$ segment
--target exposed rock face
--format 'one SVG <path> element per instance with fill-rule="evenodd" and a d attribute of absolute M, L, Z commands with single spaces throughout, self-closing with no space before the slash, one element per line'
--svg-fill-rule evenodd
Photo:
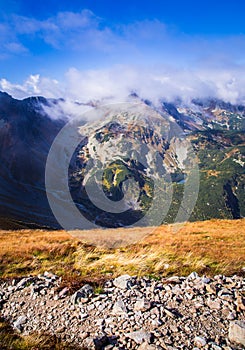
<path fill-rule="evenodd" d="M 105 282 L 103 294 L 96 295 L 92 293 L 92 287 L 85 285 L 78 292 L 83 294 L 81 299 L 77 299 L 75 305 L 70 295 L 64 294 L 60 295 L 60 278 L 50 273 L 46 273 L 37 277 L 28 277 L 16 282 L 2 282 L 0 286 L 1 316 L 11 324 L 19 332 L 29 334 L 35 331 L 46 332 L 57 335 L 69 342 L 89 350 L 98 349 L 112 349 L 116 350 L 135 349 L 147 350 L 176 349 L 190 349 L 233 350 L 244 349 L 245 312 L 239 305 L 239 296 L 245 291 L 245 279 L 237 276 L 229 277 L 219 275 L 212 278 L 200 277 L 194 272 L 188 277 L 175 276 L 156 281 L 145 278 L 137 279 L 129 276 L 131 284 L 123 289 L 115 287 L 115 280 Z M 210 301 L 219 302 L 219 308 L 213 306 Z M 122 280 L 126 277 L 121 275 Z"/>

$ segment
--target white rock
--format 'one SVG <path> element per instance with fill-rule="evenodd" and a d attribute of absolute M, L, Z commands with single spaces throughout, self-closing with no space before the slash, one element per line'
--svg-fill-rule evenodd
<path fill-rule="evenodd" d="M 138 348 L 138 350 L 157 350 L 157 347 L 156 346 L 152 344 L 147 344 L 149 343 L 145 342 L 141 344 Z"/>
<path fill-rule="evenodd" d="M 207 343 L 206 339 L 202 337 L 196 336 L 194 339 L 194 344 L 199 348 L 204 347 Z"/>
<path fill-rule="evenodd" d="M 112 312 L 114 315 L 118 315 L 125 314 L 127 313 L 127 309 L 123 301 L 121 300 L 119 300 L 114 304 Z"/>
<path fill-rule="evenodd" d="M 86 313 L 80 313 L 80 316 L 82 320 L 88 317 L 88 314 Z"/>
<path fill-rule="evenodd" d="M 229 336 L 228 336 L 230 341 L 233 342 L 240 344 L 245 346 L 245 320 L 240 321 L 238 320 L 231 322 L 229 329 Z"/>
<path fill-rule="evenodd" d="M 136 302 L 134 308 L 135 311 L 146 311 L 150 309 L 151 307 L 151 303 L 146 299 L 141 299 L 137 301 Z"/>
<path fill-rule="evenodd" d="M 210 283 L 210 278 L 204 277 L 203 277 L 201 281 L 202 283 L 206 284 Z"/>
<path fill-rule="evenodd" d="M 20 316 L 14 323 L 14 325 L 13 323 L 14 328 L 18 329 L 20 331 L 25 323 L 27 322 L 27 320 L 26 316 Z"/>
<path fill-rule="evenodd" d="M 138 330 L 140 331 L 136 331 L 129 333 L 125 334 L 126 336 L 127 337 L 133 340 L 138 344 L 143 344 L 141 343 L 145 342 L 149 343 L 151 339 L 151 333 L 144 330 Z"/>
<path fill-rule="evenodd" d="M 89 297 L 91 297 L 92 296 L 94 292 L 92 287 L 89 285 L 87 284 L 85 285 L 71 296 L 71 301 L 74 305 L 75 304 L 79 302 L 84 302 L 84 298 L 87 301 Z"/>
<path fill-rule="evenodd" d="M 129 288 L 131 284 L 130 285 L 131 276 L 130 276 L 126 274 L 121 276 L 120 276 L 113 280 L 113 282 L 114 286 L 121 289 L 125 289 Z"/>
<path fill-rule="evenodd" d="M 199 274 L 198 276 L 197 272 L 193 272 L 186 278 L 189 280 L 193 280 L 199 278 Z"/>

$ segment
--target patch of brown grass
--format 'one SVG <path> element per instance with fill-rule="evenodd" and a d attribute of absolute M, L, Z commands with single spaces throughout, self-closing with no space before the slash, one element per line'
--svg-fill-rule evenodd
<path fill-rule="evenodd" d="M 23 336 L 17 333 L 5 322 L 0 320 L 0 342 L 1 350 L 51 350 L 49 349 L 58 350 L 75 350 L 79 348 L 74 345 L 70 345 L 63 342 L 56 336 L 41 334 L 34 334 L 27 336 Z"/>
<path fill-rule="evenodd" d="M 200 273 L 211 275 L 219 273 L 229 274 L 240 273 L 245 264 L 245 219 L 241 220 L 214 220 L 190 223 L 184 225 L 168 225 L 155 228 L 136 228 L 87 231 L 80 231 L 72 232 L 73 236 L 65 231 L 26 230 L 14 231 L 0 231 L 0 273 L 3 278 L 22 276 L 28 274 L 37 274 L 49 270 L 63 277 L 73 290 L 81 281 L 92 282 L 98 285 L 107 278 L 113 277 L 123 273 L 128 273 L 134 275 L 143 275 L 162 276 L 174 274 L 187 274 L 194 270 Z"/>

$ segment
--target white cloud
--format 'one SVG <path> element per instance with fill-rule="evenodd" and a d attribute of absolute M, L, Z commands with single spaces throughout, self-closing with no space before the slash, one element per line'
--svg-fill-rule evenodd
<path fill-rule="evenodd" d="M 14 97 L 20 99 L 30 96 L 35 96 L 42 95 L 48 98 L 55 98 L 62 97 L 63 93 L 60 88 L 60 83 L 53 79 L 42 77 L 38 75 L 30 75 L 22 84 L 18 84 L 12 83 L 6 79 L 0 79 L 0 90 L 4 91 L 8 93 Z"/>
<path fill-rule="evenodd" d="M 0 88 L 18 98 L 34 95 L 43 95 L 50 98 L 64 98 L 65 100 L 85 102 L 105 98 L 123 99 L 135 90 L 141 97 L 157 101 L 160 97 L 170 100 L 180 96 L 187 100 L 193 97 L 217 97 L 232 102 L 244 103 L 245 93 L 245 40 L 244 35 L 220 37 L 191 36 L 169 28 L 163 23 L 157 20 L 148 20 L 108 27 L 104 21 L 89 10 L 84 10 L 80 12 L 61 12 L 54 16 L 41 20 L 28 17 L 14 15 L 0 25 L 0 59 L 5 59 L 10 54 L 32 54 L 33 47 L 25 47 L 29 42 L 38 38 L 59 52 L 57 60 L 61 59 L 65 53 L 66 74 L 57 80 L 39 75 L 31 75 L 21 84 L 16 84 L 0 77 Z M 98 67 L 102 67 L 102 59 L 108 60 L 106 68 L 101 68 L 86 70 L 70 68 L 71 64 L 69 59 L 76 50 L 76 63 L 81 59 L 83 63 L 96 56 L 94 64 Z M 49 62 L 47 56 L 43 61 L 43 70 L 49 71 Z M 55 68 L 51 76 L 55 76 Z"/>
<path fill-rule="evenodd" d="M 194 97 L 216 97 L 232 103 L 245 103 L 245 35 L 218 37 L 191 36 L 169 27 L 157 20 L 145 20 L 127 24 L 119 24 L 109 27 L 106 22 L 89 10 L 84 10 L 80 12 L 61 12 L 51 17 L 40 20 L 28 17 L 14 15 L 0 23 L 0 60 L 5 60 L 11 55 L 28 55 L 27 62 L 31 62 L 37 46 L 35 40 L 38 40 L 38 48 L 41 41 L 46 45 L 44 51 L 48 49 L 60 63 L 64 54 L 64 62 L 66 74 L 58 79 L 53 79 L 37 74 L 32 74 L 22 83 L 15 83 L 0 77 L 0 89 L 7 92 L 16 98 L 41 95 L 50 98 L 64 98 L 58 103 L 46 110 L 52 117 L 57 118 L 63 113 L 70 117 L 81 113 L 82 105 L 76 102 L 87 102 L 93 100 L 120 101 L 125 100 L 130 93 L 134 91 L 141 97 L 156 102 L 160 99 L 172 100 L 179 97 L 187 101 Z M 91 58 L 95 65 L 100 68 L 87 70 L 74 68 L 69 68 L 75 55 L 77 67 L 81 59 L 81 66 Z M 47 72 L 52 71 L 52 76 L 56 76 L 55 66 L 49 67 L 49 58 L 48 54 L 43 59 L 41 69 Z M 43 54 L 35 54 L 36 57 L 43 58 Z M 102 68 L 106 63 L 108 68 Z"/>
<path fill-rule="evenodd" d="M 95 16 L 93 12 L 87 9 L 85 9 L 79 13 L 69 12 L 60 12 L 56 17 L 56 21 L 60 28 L 67 29 L 78 29 L 76 28 L 82 29 L 87 28 L 93 26 L 97 26 L 99 22 L 99 18 Z"/>
<path fill-rule="evenodd" d="M 22 40 L 23 35 L 29 37 L 42 39 L 46 43 L 56 49 L 63 50 L 68 47 L 71 50 L 81 49 L 85 47 L 92 46 L 96 41 L 98 36 L 107 36 L 110 31 L 106 28 L 102 29 L 97 28 L 100 22 L 99 18 L 94 15 L 92 11 L 86 9 L 78 13 L 72 12 L 60 12 L 55 16 L 42 20 L 38 20 L 34 18 L 22 16 L 14 15 L 10 22 L 13 27 L 13 31 L 18 39 Z M 90 40 L 85 40 L 89 38 L 90 36 Z"/>
<path fill-rule="evenodd" d="M 69 69 L 62 82 L 37 75 L 32 75 L 22 84 L 14 84 L 4 79 L 0 80 L 0 89 L 5 91 L 17 98 L 21 98 L 33 95 L 42 95 L 49 98 L 63 98 L 67 101 L 65 109 L 69 113 L 69 101 L 87 102 L 93 100 L 99 100 L 103 99 L 120 101 L 126 99 L 129 94 L 134 90 L 140 97 L 152 100 L 156 103 L 160 99 L 172 100 L 179 97 L 187 101 L 195 97 L 216 97 L 232 103 L 245 103 L 245 83 L 244 66 L 231 67 L 230 69 L 213 67 L 202 67 L 190 69 L 179 69 L 169 66 L 148 67 L 146 68 L 134 66 L 116 65 L 111 68 L 105 69 L 81 71 L 74 68 Z M 77 106 L 75 114 L 79 111 L 79 106 Z"/>
<path fill-rule="evenodd" d="M 13 53 L 16 54 L 20 54 L 28 52 L 28 49 L 24 47 L 21 43 L 15 42 L 9 42 L 5 44 L 5 48 L 7 52 Z"/>
<path fill-rule="evenodd" d="M 106 57 L 115 61 L 114 64 L 120 64 L 135 63 L 140 61 L 144 62 L 152 62 L 165 63 L 167 62 L 191 65 L 195 62 L 211 61 L 222 62 L 228 60 L 237 61 L 243 59 L 245 52 L 245 39 L 244 35 L 218 37 L 212 36 L 207 37 L 199 35 L 189 35 L 168 26 L 164 23 L 158 20 L 143 20 L 126 24 L 108 25 L 105 19 L 100 18 L 90 10 L 86 9 L 80 12 L 60 12 L 53 16 L 41 20 L 34 18 L 25 16 L 13 15 L 4 20 L 0 24 L 0 43 L 3 51 L 8 51 L 8 43 L 14 43 L 24 50 L 23 52 L 28 49 L 32 54 L 36 49 L 35 41 L 38 40 L 50 46 L 51 49 L 65 52 L 68 56 L 72 51 L 96 55 L 98 63 L 101 60 L 98 54 L 109 53 L 110 57 Z"/>
<path fill-rule="evenodd" d="M 59 119 L 63 118 L 72 119 L 76 117 L 82 117 L 84 113 L 92 108 L 92 107 L 79 103 L 79 102 L 68 99 L 65 100 L 61 99 L 59 100 L 54 102 L 50 101 L 49 105 L 43 105 L 43 109 L 45 113 L 49 115 L 52 119 Z M 84 115 L 84 118 L 86 118 L 86 115 Z"/>

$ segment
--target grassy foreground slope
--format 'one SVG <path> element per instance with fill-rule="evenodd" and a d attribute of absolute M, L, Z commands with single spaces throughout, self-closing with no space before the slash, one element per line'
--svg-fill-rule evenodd
<path fill-rule="evenodd" d="M 12 231 L 0 231 L 0 277 L 5 278 L 41 273 L 47 270 L 62 276 L 67 283 L 75 284 L 84 281 L 89 281 L 98 285 L 105 279 L 114 277 L 120 274 L 128 273 L 132 275 L 146 275 L 154 277 L 181 274 L 185 275 L 194 270 L 202 274 L 212 275 L 220 273 L 225 274 L 241 273 L 242 269 L 245 265 L 245 220 L 216 220 L 188 223 L 175 232 L 176 226 L 172 225 L 161 226 L 152 230 L 150 234 L 135 243 L 124 246 L 107 247 L 102 237 L 107 235 L 112 242 L 116 236 L 126 237 L 134 235 L 138 237 L 145 236 L 142 228 L 87 231 L 81 231 L 80 238 L 75 238 L 65 231 L 26 230 Z M 96 237 L 97 247 L 91 243 L 91 237 Z"/>

